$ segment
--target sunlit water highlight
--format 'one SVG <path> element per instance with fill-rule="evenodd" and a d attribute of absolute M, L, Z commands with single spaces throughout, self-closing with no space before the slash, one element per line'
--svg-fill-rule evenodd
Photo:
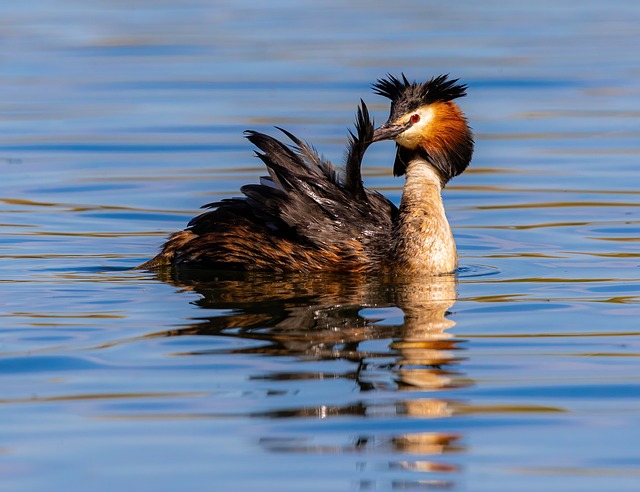
<path fill-rule="evenodd" d="M 3 43 L 0 113 L 0 260 L 0 478 L 3 490 L 375 490 L 638 490 L 640 462 L 636 436 L 640 427 L 640 324 L 639 57 L 640 7 L 632 2 L 457 3 L 440 7 L 426 2 L 271 2 L 263 6 L 248 2 L 97 2 L 83 5 L 69 0 L 49 5 L 28 1 L 0 5 L 0 38 Z M 340 162 L 357 102 L 364 97 L 380 123 L 389 109 L 368 87 L 377 77 L 402 71 L 419 80 L 447 71 L 469 84 L 469 97 L 460 102 L 477 133 L 474 165 L 446 189 L 445 200 L 462 259 L 458 274 L 435 279 L 346 278 L 333 276 L 205 275 L 190 271 L 150 273 L 130 269 L 153 255 L 168 233 L 182 228 L 202 204 L 233 195 L 264 172 L 241 133 L 248 128 L 275 133 L 277 124 L 308 140 L 334 162 Z M 399 202 L 402 181 L 391 177 L 392 145 L 379 143 L 366 154 L 365 183 Z"/>

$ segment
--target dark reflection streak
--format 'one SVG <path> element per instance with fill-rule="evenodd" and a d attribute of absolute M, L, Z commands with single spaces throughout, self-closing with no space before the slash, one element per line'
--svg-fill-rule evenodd
<path fill-rule="evenodd" d="M 260 444 L 271 452 L 290 453 L 310 453 L 321 454 L 325 453 L 370 452 L 380 452 L 395 451 L 400 453 L 427 456 L 461 453 L 466 451 L 466 447 L 459 445 L 462 435 L 453 433 L 422 433 L 399 437 L 393 436 L 359 435 L 354 437 L 350 443 L 340 446 L 313 445 L 309 439 L 292 437 L 260 438 Z M 419 463 L 406 461 L 400 462 L 395 461 L 389 463 L 389 469 L 401 467 L 405 468 L 413 466 L 417 468 L 424 463 Z M 450 465 L 449 472 L 457 467 Z M 440 463 L 441 468 L 445 467 L 445 464 Z"/>

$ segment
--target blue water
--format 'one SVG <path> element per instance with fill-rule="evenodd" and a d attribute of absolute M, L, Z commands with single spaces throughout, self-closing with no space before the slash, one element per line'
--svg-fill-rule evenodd
<path fill-rule="evenodd" d="M 640 483 L 640 369 L 640 54 L 640 4 L 625 1 L 507 2 L 315 2 L 97 1 L 25 1 L 0 4 L 0 262 L 0 480 L 2 491 L 114 490 L 335 491 L 369 490 L 570 491 L 637 491 Z M 168 233 L 182 229 L 202 204 L 233 195 L 264 172 L 242 133 L 247 128 L 274 133 L 280 125 L 315 145 L 328 159 L 340 164 L 357 103 L 363 97 L 379 123 L 387 119 L 388 102 L 370 92 L 376 78 L 402 72 L 419 81 L 447 72 L 469 84 L 468 97 L 459 101 L 476 133 L 476 152 L 471 168 L 447 187 L 444 199 L 462 259 L 458 275 L 400 282 L 381 279 L 357 280 L 317 274 L 309 276 L 156 274 L 130 269 L 154 255 Z M 365 182 L 398 203 L 403 180 L 391 176 L 393 145 L 372 145 L 365 159 Z"/>

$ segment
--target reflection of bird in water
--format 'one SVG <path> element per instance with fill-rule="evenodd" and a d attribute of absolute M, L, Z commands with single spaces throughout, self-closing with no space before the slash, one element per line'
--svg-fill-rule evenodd
<path fill-rule="evenodd" d="M 436 274 L 454 271 L 457 266 L 456 248 L 441 198 L 441 188 L 453 177 L 463 172 L 469 164 L 473 150 L 473 138 L 464 116 L 453 100 L 465 95 L 466 87 L 444 76 L 436 77 L 425 83 L 410 83 L 403 75 L 401 80 L 391 76 L 374 84 L 375 92 L 392 100 L 389 121 L 375 131 L 364 101 L 358 111 L 355 135 L 351 133 L 344 178 L 340 179 L 332 165 L 320 157 L 316 151 L 286 131 L 282 130 L 296 146 L 290 147 L 271 137 L 257 132 L 247 132 L 247 138 L 261 150 L 258 154 L 270 173 L 258 184 L 241 187 L 245 197 L 228 199 L 204 206 L 209 210 L 191 220 L 186 230 L 173 234 L 165 244 L 161 253 L 140 268 L 153 268 L 168 264 L 223 270 L 257 270 L 283 272 L 310 271 L 375 272 Z M 391 138 L 398 144 L 393 173 L 407 176 L 399 209 L 377 192 L 365 190 L 361 177 L 361 166 L 364 153 L 372 142 Z"/>
<path fill-rule="evenodd" d="M 218 336 L 263 342 L 233 349 L 233 353 L 310 358 L 316 360 L 348 360 L 358 365 L 348 378 L 355 379 L 363 391 L 369 385 L 366 374 L 377 373 L 382 367 L 385 374 L 392 367 L 396 384 L 402 388 L 418 387 L 435 389 L 460 385 L 460 379 L 448 368 L 460 362 L 460 341 L 447 332 L 455 323 L 446 316 L 456 300 L 457 276 L 448 275 L 407 279 L 320 274 L 291 274 L 283 275 L 259 273 L 221 272 L 213 279 L 208 272 L 180 269 L 159 272 L 160 278 L 185 290 L 192 290 L 203 296 L 195 303 L 203 309 L 204 317 L 182 328 L 158 333 L 153 336 Z M 386 322 L 377 316 L 383 308 L 397 307 L 404 317 L 396 322 Z M 373 340 L 389 340 L 389 348 L 382 350 L 373 350 L 365 342 Z M 212 317 L 205 314 L 210 310 L 214 310 Z"/>
<path fill-rule="evenodd" d="M 447 315 L 456 301 L 457 275 L 400 277 L 389 275 L 339 275 L 323 273 L 281 274 L 258 272 L 210 272 L 193 269 L 164 269 L 155 273 L 159 278 L 185 291 L 193 291 L 201 296 L 195 303 L 201 309 L 196 317 L 177 329 L 149 334 L 145 338 L 196 336 L 214 337 L 215 342 L 193 350 L 198 344 L 166 344 L 183 350 L 175 354 L 203 360 L 235 362 L 250 368 L 248 388 L 260 387 L 271 398 L 246 406 L 225 403 L 219 415 L 277 419 L 307 418 L 408 416 L 424 418 L 440 418 L 455 414 L 462 404 L 459 398 L 452 400 L 447 391 L 469 385 L 471 380 L 460 371 L 464 342 L 448 331 L 455 324 Z M 423 471 L 456 472 L 456 465 L 445 460 L 430 461 L 424 457 L 464 452 L 463 435 L 453 431 L 441 432 L 420 422 L 415 433 L 405 426 L 396 433 L 361 431 L 344 442 L 328 444 L 320 437 L 275 434 L 261 436 L 260 443 L 267 451 L 309 453 L 365 451 L 422 454 L 420 461 L 402 461 L 400 466 Z M 326 389 L 311 399 L 297 397 L 298 388 L 319 385 Z M 334 383 L 336 388 L 353 387 L 347 394 L 325 390 Z"/>

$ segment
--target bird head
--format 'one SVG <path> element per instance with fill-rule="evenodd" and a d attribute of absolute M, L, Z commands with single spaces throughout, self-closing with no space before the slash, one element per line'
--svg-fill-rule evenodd
<path fill-rule="evenodd" d="M 373 86 L 374 92 L 391 100 L 391 109 L 388 121 L 374 132 L 373 141 L 393 139 L 397 145 L 397 153 L 394 168 L 394 175 L 403 175 L 411 159 L 416 153 L 427 161 L 438 171 L 444 185 L 453 177 L 462 173 L 469 165 L 473 152 L 473 135 L 462 112 L 453 100 L 466 95 L 466 85 L 458 83 L 458 79 L 449 79 L 447 75 L 438 76 L 424 83 L 410 82 L 403 73 L 401 79 L 389 75 L 384 79 L 379 79 Z"/>

